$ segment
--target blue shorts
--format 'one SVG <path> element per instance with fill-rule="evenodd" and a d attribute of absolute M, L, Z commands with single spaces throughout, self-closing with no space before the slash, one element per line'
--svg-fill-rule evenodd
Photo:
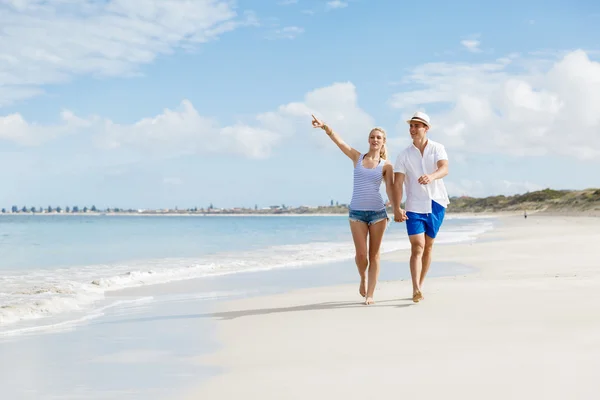
<path fill-rule="evenodd" d="M 431 238 L 435 238 L 442 224 L 445 214 L 445 208 L 434 201 L 432 201 L 432 213 L 422 213 L 406 212 L 408 219 L 405 221 L 407 229 L 408 235 L 414 235 L 424 233 Z"/>
<path fill-rule="evenodd" d="M 358 221 L 363 222 L 368 224 L 366 225 L 371 225 L 378 222 L 382 220 L 387 220 L 388 216 L 386 210 L 384 209 L 377 211 L 372 211 L 354 210 L 350 209 L 349 213 L 349 217 L 350 221 Z"/>

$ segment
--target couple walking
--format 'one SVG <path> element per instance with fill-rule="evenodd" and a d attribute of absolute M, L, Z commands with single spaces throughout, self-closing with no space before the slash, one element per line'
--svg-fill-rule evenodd
<path fill-rule="evenodd" d="M 385 181 L 387 196 L 391 199 L 395 222 L 405 222 L 411 246 L 410 267 L 413 290 L 413 301 L 418 302 L 424 298 L 422 292 L 423 283 L 430 266 L 433 244 L 444 218 L 449 199 L 442 178 L 448 174 L 448 159 L 444 146 L 429 139 L 427 133 L 431 126 L 429 116 L 422 112 L 416 112 L 408 122 L 412 144 L 399 154 L 394 165 L 389 161 L 386 148 L 386 132 L 381 128 L 373 128 L 368 136 L 369 150 L 364 154 L 348 145 L 331 127 L 313 116 L 312 127 L 322 129 L 354 164 L 354 178 L 352 199 L 349 208 L 349 217 L 351 230 L 356 252 L 355 259 L 360 277 L 359 293 L 365 298 L 365 304 L 374 304 L 373 298 L 379 272 L 380 247 L 387 225 L 388 217 L 383 199 L 380 193 L 381 182 Z M 404 187 L 406 191 L 405 209 L 401 208 Z"/>

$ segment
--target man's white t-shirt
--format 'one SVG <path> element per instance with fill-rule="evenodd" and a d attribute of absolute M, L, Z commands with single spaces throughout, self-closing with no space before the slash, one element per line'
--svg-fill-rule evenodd
<path fill-rule="evenodd" d="M 406 203 L 405 207 L 406 211 L 418 213 L 431 213 L 432 206 L 431 201 L 434 201 L 446 208 L 450 202 L 448 196 L 445 186 L 442 179 L 435 180 L 424 186 L 418 182 L 420 176 L 434 173 L 438 168 L 436 163 L 440 160 L 448 160 L 447 154 L 443 145 L 430 139 L 429 138 L 422 156 L 419 149 L 412 144 L 398 155 L 394 167 L 394 173 L 401 173 L 405 175 L 404 185 L 406 194 Z"/>

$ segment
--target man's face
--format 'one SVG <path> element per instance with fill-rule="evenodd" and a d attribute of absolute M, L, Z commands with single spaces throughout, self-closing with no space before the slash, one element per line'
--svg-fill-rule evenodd
<path fill-rule="evenodd" d="M 428 129 L 427 125 L 424 124 L 420 122 L 412 122 L 411 121 L 409 130 L 411 137 L 413 140 L 418 139 L 423 139 L 427 133 Z"/>

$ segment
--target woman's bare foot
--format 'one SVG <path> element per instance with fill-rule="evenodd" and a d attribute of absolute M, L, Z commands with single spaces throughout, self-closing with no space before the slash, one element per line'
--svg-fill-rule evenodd
<path fill-rule="evenodd" d="M 365 301 L 365 305 L 368 305 L 375 304 L 375 303 L 372 297 L 367 297 Z"/>
<path fill-rule="evenodd" d="M 365 297 L 366 295 L 366 285 L 365 278 L 363 277 L 361 277 L 361 280 L 359 288 L 359 292 L 362 297 Z"/>

